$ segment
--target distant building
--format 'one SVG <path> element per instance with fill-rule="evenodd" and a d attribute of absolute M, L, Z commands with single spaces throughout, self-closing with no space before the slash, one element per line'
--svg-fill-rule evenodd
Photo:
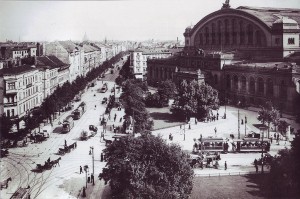
<path fill-rule="evenodd" d="M 147 73 L 147 80 L 150 85 L 166 79 L 170 79 L 176 82 L 176 73 L 183 71 L 197 71 L 199 68 L 204 75 L 205 82 L 218 90 L 220 99 L 225 103 L 229 102 L 235 104 L 239 102 L 246 106 L 257 106 L 262 104 L 267 101 L 272 101 L 274 105 L 282 111 L 293 113 L 297 110 L 299 94 L 300 80 L 300 67 L 293 62 L 300 63 L 300 44 L 299 40 L 300 34 L 300 9 L 272 8 L 264 8 L 241 6 L 235 9 L 231 8 L 227 0 L 225 4 L 221 9 L 210 14 L 201 19 L 195 26 L 186 27 L 184 34 L 185 40 L 185 47 L 180 55 L 166 59 L 148 61 Z M 176 72 L 175 68 L 182 69 Z"/>
<path fill-rule="evenodd" d="M 173 55 L 174 54 L 167 49 L 137 49 L 135 50 L 131 50 L 130 53 L 130 66 L 132 69 L 134 74 L 137 79 L 144 79 L 147 73 L 147 60 L 152 59 L 160 59 L 169 57 Z"/>
<path fill-rule="evenodd" d="M 56 57 L 54 56 L 40 56 L 42 57 L 37 57 L 36 66 L 39 70 L 41 74 L 42 78 L 41 86 L 42 88 L 43 100 L 54 92 L 58 85 L 61 85 L 67 81 L 68 81 L 69 77 L 68 67 L 69 65 L 64 63 Z"/>
<path fill-rule="evenodd" d="M 42 99 L 40 95 L 40 89 L 41 77 L 39 71 L 35 66 L 29 65 L 25 65 L 17 67 L 9 68 L 4 68 L 0 70 L 0 77 L 1 83 L 0 93 L 3 92 L 3 98 L 0 98 L 1 102 L 0 105 L 3 105 L 3 111 L 7 116 L 13 120 L 18 119 L 28 114 L 31 109 L 37 106 L 40 106 Z"/>
<path fill-rule="evenodd" d="M 65 63 L 70 65 L 69 70 L 69 82 L 73 82 L 78 76 L 83 75 L 83 71 L 82 64 L 84 60 L 84 52 L 82 48 L 71 41 L 57 41 L 55 42 L 49 43 L 45 45 L 45 55 L 53 55 L 55 56 Z"/>
<path fill-rule="evenodd" d="M 83 70 L 83 75 L 86 76 L 86 74 L 94 68 L 98 67 L 100 65 L 101 61 L 101 50 L 98 48 L 88 44 L 83 44 L 82 47 L 84 51 L 84 55 Z"/>

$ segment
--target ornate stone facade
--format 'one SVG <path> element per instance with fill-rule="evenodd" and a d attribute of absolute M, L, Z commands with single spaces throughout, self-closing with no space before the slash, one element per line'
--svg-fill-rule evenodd
<path fill-rule="evenodd" d="M 294 9 L 262 8 L 253 8 L 242 6 L 235 9 L 231 9 L 228 1 L 225 2 L 226 6 L 221 9 L 206 16 L 202 19 L 193 27 L 187 27 L 184 33 L 185 39 L 185 47 L 180 56 L 162 60 L 148 60 L 148 75 L 147 80 L 150 85 L 166 79 L 170 79 L 176 82 L 176 68 L 186 71 L 190 71 L 195 73 L 199 68 L 204 75 L 205 82 L 219 90 L 221 99 L 235 103 L 239 101 L 246 105 L 258 106 L 269 100 L 271 100 L 281 110 L 287 112 L 294 112 L 299 99 L 300 87 L 300 67 L 289 61 L 289 57 L 300 52 L 299 34 L 300 10 Z M 190 74 L 190 78 L 197 79 Z"/>

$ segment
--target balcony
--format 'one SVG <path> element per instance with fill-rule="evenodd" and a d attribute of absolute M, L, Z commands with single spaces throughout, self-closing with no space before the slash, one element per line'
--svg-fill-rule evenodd
<path fill-rule="evenodd" d="M 8 103 L 4 103 L 4 107 L 8 107 L 17 106 L 17 102 L 6 102 Z"/>
<path fill-rule="evenodd" d="M 9 89 L 5 90 L 5 94 L 17 94 L 18 90 L 14 88 L 15 89 Z"/>

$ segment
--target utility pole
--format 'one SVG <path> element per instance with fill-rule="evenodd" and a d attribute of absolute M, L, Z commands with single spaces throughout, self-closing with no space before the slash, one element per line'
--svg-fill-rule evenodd
<path fill-rule="evenodd" d="M 263 143 L 264 131 L 265 130 L 261 129 L 262 133 L 262 139 L 261 148 L 262 148 L 261 152 L 261 156 L 262 164 L 261 173 L 264 173 L 263 163 L 264 165 L 263 158 L 263 153 L 264 147 Z"/>
<path fill-rule="evenodd" d="M 240 139 L 240 118 L 239 107 L 238 110 L 238 139 Z"/>
<path fill-rule="evenodd" d="M 185 140 L 185 122 L 184 124 L 184 142 Z"/>
<path fill-rule="evenodd" d="M 245 127 L 245 138 L 246 136 L 246 130 L 247 118 L 245 114 L 245 123 L 244 121 Z"/>
<path fill-rule="evenodd" d="M 92 170 L 93 168 L 92 172 L 94 177 L 94 147 L 90 147 L 91 151 L 92 149 L 92 155 L 91 153 L 92 157 L 92 165 L 93 167 Z M 93 180 L 93 184 L 94 186 L 94 182 Z"/>

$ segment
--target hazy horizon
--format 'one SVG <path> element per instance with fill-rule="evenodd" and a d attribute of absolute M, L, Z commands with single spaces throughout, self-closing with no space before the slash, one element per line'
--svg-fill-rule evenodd
<path fill-rule="evenodd" d="M 51 1 L 0 1 L 0 41 L 12 40 L 17 41 L 34 41 L 73 40 L 82 41 L 85 32 L 90 40 L 104 40 L 105 36 L 108 40 L 124 40 L 139 41 L 152 39 L 159 40 L 177 40 L 175 39 L 183 40 L 183 33 L 186 27 L 190 25 L 194 25 L 209 13 L 219 10 L 222 6 L 225 0 L 217 0 L 211 1 L 208 5 L 204 5 L 205 1 L 195 0 L 184 1 L 182 0 L 156 0 L 152 1 L 148 0 L 130 0 L 126 1 Z M 240 6 L 270 7 L 293 8 L 300 8 L 300 4 L 298 0 L 266 0 L 262 1 L 258 0 L 247 1 L 239 0 L 231 0 L 230 4 L 233 9 Z"/>

